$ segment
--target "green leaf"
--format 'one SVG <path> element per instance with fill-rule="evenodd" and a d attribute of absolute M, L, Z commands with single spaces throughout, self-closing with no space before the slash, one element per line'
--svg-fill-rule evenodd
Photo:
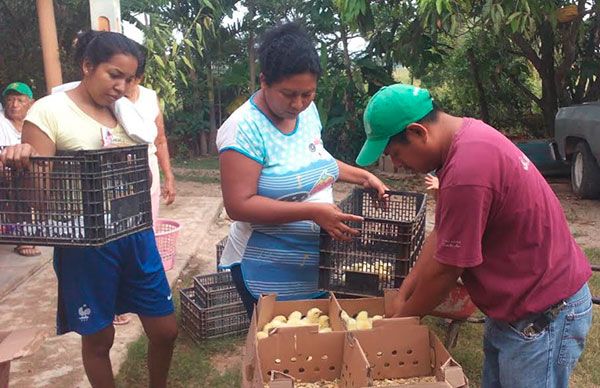
<path fill-rule="evenodd" d="M 153 57 L 156 62 L 157 62 L 160 67 L 164 67 L 165 65 L 164 61 L 163 60 L 160 56 L 155 54 Z"/>
<path fill-rule="evenodd" d="M 443 7 L 443 0 L 436 0 L 436 10 L 438 15 L 440 15 L 442 13 Z"/>
<path fill-rule="evenodd" d="M 188 58 L 187 56 L 182 56 L 181 58 L 185 65 L 191 70 L 195 69 L 194 68 L 192 64 Z"/>

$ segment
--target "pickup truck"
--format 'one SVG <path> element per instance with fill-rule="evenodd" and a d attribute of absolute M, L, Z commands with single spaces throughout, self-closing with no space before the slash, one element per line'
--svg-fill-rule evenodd
<path fill-rule="evenodd" d="M 555 157 L 569 163 L 571 167 L 571 184 L 573 192 L 583 199 L 600 198 L 600 101 L 560 108 L 555 118 Z"/>

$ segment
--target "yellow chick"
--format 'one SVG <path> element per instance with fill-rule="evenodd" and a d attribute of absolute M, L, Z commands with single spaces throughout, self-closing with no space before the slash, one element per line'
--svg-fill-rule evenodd
<path fill-rule="evenodd" d="M 319 317 L 321 316 L 322 312 L 320 309 L 316 308 L 312 308 L 307 312 L 306 319 L 307 324 L 318 324 L 319 322 Z"/>
<path fill-rule="evenodd" d="M 367 320 L 368 318 L 368 312 L 363 310 L 364 311 L 360 311 L 356 316 L 356 320 Z"/>
<path fill-rule="evenodd" d="M 373 321 L 382 319 L 384 318 L 380 315 L 374 315 L 372 318 Z"/>
<path fill-rule="evenodd" d="M 350 317 L 345 310 L 342 310 L 340 314 L 340 317 L 345 323 Z"/>
<path fill-rule="evenodd" d="M 321 328 L 319 329 L 319 333 L 325 333 L 332 332 L 332 329 L 329 327 L 325 327 L 327 328 Z"/>
<path fill-rule="evenodd" d="M 349 318 L 348 321 L 345 321 L 347 330 L 350 331 L 357 330 L 357 321 L 353 318 Z"/>
<path fill-rule="evenodd" d="M 272 323 L 270 322 L 266 324 L 265 324 L 262 331 L 266 332 L 264 333 L 269 333 L 271 329 L 272 330 L 274 328 Z"/>
<path fill-rule="evenodd" d="M 271 322 L 270 323 L 272 327 L 272 328 L 276 328 L 284 326 L 286 326 L 286 323 L 278 320 L 275 320 Z"/>
<path fill-rule="evenodd" d="M 278 315 L 272 319 L 271 323 L 275 321 L 278 321 L 284 323 L 288 322 L 286 317 L 282 315 Z"/>
<path fill-rule="evenodd" d="M 302 314 L 298 311 L 294 311 L 288 316 L 287 320 L 290 321 L 296 320 L 298 321 L 302 319 Z"/>
<path fill-rule="evenodd" d="M 319 318 L 319 327 L 320 329 L 329 328 L 330 326 L 330 319 L 328 315 L 321 315 Z"/>
<path fill-rule="evenodd" d="M 266 332 L 262 331 L 258 332 L 257 331 L 256 338 L 258 340 L 260 340 L 268 337 L 268 334 Z"/>

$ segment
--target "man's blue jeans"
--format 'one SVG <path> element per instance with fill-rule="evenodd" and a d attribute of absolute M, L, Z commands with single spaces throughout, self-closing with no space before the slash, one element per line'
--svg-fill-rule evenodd
<path fill-rule="evenodd" d="M 528 336 L 522 333 L 523 328 L 529 324 L 531 320 L 518 321 L 511 324 L 487 318 L 485 326 L 484 341 L 484 351 L 485 355 L 482 384 L 483 388 L 502 387 L 507 388 L 568 387 L 570 376 L 584 348 L 585 340 L 592 323 L 592 302 L 587 282 L 579 291 L 566 300 L 567 305 L 545 330 L 532 336 Z"/>

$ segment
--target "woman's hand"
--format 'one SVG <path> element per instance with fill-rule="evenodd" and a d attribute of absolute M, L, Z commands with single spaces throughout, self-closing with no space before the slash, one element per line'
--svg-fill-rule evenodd
<path fill-rule="evenodd" d="M 24 143 L 26 144 L 19 144 L 5 148 L 0 155 L 0 167 L 4 166 L 4 165 L 18 169 L 28 169 L 30 166 L 30 157 L 38 156 L 38 154 L 34 148 L 30 144 Z"/>
<path fill-rule="evenodd" d="M 174 177 L 167 177 L 161 189 L 161 193 L 166 205 L 169 205 L 173 203 L 175 199 L 176 195 L 175 181 Z"/>
<path fill-rule="evenodd" d="M 374 189 L 378 192 L 379 199 L 384 199 L 387 197 L 386 193 L 389 189 L 382 181 L 373 174 L 369 172 L 366 172 L 368 178 L 364 181 L 363 186 L 366 189 Z"/>
<path fill-rule="evenodd" d="M 313 208 L 311 212 L 311 219 L 327 232 L 331 237 L 337 240 L 350 241 L 352 237 L 361 234 L 358 230 L 351 228 L 343 222 L 355 221 L 360 222 L 364 221 L 362 217 L 355 215 L 343 213 L 335 204 L 314 203 L 311 204 Z"/>

